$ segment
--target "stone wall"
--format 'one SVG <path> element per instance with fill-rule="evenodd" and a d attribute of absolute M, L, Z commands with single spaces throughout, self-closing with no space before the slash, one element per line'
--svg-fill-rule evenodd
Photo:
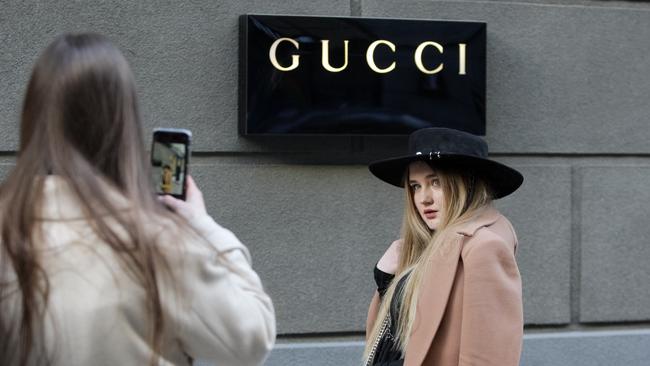
<path fill-rule="evenodd" d="M 650 164 L 650 2 L 572 0 L 412 1 L 337 0 L 327 1 L 206 1 L 11 1 L 0 4 L 0 138 L 0 164 L 5 175 L 13 163 L 17 147 L 20 105 L 29 73 L 38 54 L 55 36 L 64 32 L 95 31 L 109 36 L 123 51 L 134 68 L 146 131 L 158 126 L 190 128 L 194 133 L 192 172 L 204 192 L 211 214 L 250 247 L 255 265 L 277 307 L 279 342 L 267 365 L 358 365 L 367 304 L 373 290 L 372 267 L 399 231 L 403 192 L 372 178 L 365 165 L 370 161 L 400 153 L 407 139 L 392 137 L 242 137 L 237 134 L 238 15 L 249 14 L 344 16 L 468 20 L 487 22 L 487 140 L 494 157 L 521 170 L 526 180 L 520 190 L 497 204 L 517 228 L 520 244 L 518 256 L 524 284 L 526 336 L 522 365 L 645 365 L 650 354 L 646 345 L 650 339 Z"/>

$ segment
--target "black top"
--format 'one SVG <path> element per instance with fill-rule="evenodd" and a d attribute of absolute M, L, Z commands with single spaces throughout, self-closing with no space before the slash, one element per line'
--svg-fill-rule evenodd
<path fill-rule="evenodd" d="M 397 347 L 397 343 L 395 337 L 400 304 L 396 301 L 393 301 L 389 313 L 389 324 L 388 328 L 379 342 L 375 354 L 373 362 L 373 366 L 402 366 L 404 361 L 402 353 Z M 374 271 L 374 276 L 378 292 L 383 302 L 383 297 L 395 275 L 383 272 L 375 266 Z M 394 297 L 399 293 L 404 285 L 408 275 L 402 278 L 398 284 Z"/>

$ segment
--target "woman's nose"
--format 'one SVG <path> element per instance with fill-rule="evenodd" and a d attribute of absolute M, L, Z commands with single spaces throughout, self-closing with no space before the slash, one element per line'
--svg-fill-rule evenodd
<path fill-rule="evenodd" d="M 432 204 L 433 202 L 433 194 L 430 189 L 425 189 L 423 192 L 421 202 L 424 204 Z"/>

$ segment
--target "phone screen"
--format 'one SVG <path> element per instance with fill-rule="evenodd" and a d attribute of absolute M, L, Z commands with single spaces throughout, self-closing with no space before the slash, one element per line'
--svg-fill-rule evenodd
<path fill-rule="evenodd" d="M 187 173 L 187 169 L 189 148 L 189 136 L 184 133 L 156 130 L 154 136 L 151 156 L 153 180 L 157 194 L 168 194 L 178 198 L 185 199 L 185 178 Z"/>

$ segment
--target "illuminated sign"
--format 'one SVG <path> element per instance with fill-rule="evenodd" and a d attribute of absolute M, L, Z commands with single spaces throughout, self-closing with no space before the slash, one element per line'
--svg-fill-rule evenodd
<path fill-rule="evenodd" d="M 240 68 L 240 133 L 246 135 L 308 135 L 312 134 L 361 135 L 401 135 L 426 127 L 450 127 L 481 135 L 485 135 L 485 83 L 486 23 L 475 22 L 287 16 L 245 15 L 241 17 Z"/>

